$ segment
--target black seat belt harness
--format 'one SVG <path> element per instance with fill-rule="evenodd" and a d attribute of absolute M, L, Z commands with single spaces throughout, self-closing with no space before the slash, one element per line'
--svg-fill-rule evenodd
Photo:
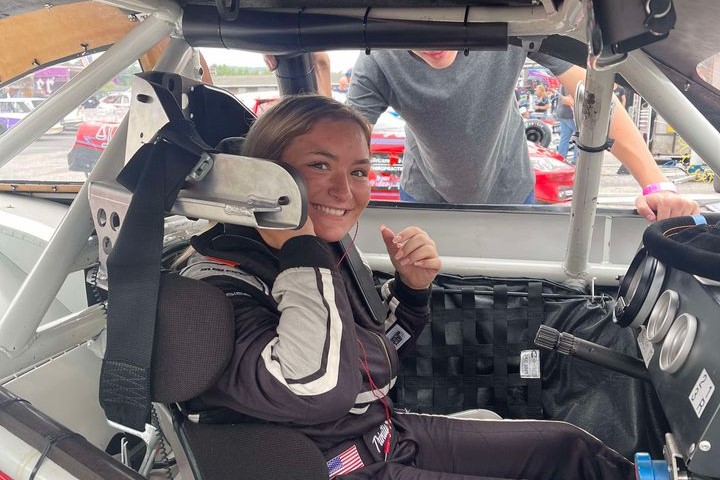
<path fill-rule="evenodd" d="M 108 279 L 108 296 L 107 345 L 100 378 L 100 402 L 109 421 L 143 432 L 149 419 L 151 404 L 151 381 L 150 372 L 161 269 L 160 263 L 164 231 L 164 213 L 170 210 L 187 176 L 193 169 L 204 152 L 211 150 L 198 135 L 192 122 L 184 119 L 178 107 L 176 116 L 158 132 L 151 142 L 142 146 L 118 176 L 117 181 L 133 193 L 119 236 L 107 259 Z"/>

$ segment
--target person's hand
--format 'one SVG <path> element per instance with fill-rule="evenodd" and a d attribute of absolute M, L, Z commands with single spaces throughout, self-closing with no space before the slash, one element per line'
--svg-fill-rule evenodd
<path fill-rule="evenodd" d="M 647 195 L 640 195 L 635 202 L 638 214 L 644 216 L 648 221 L 652 222 L 678 216 L 695 215 L 700 213 L 700 209 L 698 203 L 692 200 L 683 197 L 673 192 L 657 192 Z"/>
<path fill-rule="evenodd" d="M 391 260 L 402 282 L 409 287 L 416 290 L 423 290 L 429 287 L 441 267 L 441 261 L 437 252 L 435 243 L 426 232 L 417 227 L 409 227 L 396 234 L 384 224 L 381 228 L 381 234 Z"/>
<path fill-rule="evenodd" d="M 275 55 L 265 54 L 264 53 L 263 58 L 263 59 L 269 71 L 274 71 L 277 67 L 278 63 L 276 58 Z"/>
<path fill-rule="evenodd" d="M 314 227 L 309 215 L 305 224 L 297 230 L 279 230 L 258 228 L 257 230 L 265 242 L 272 247 L 279 250 L 290 239 L 298 236 L 307 235 L 315 236 Z"/>

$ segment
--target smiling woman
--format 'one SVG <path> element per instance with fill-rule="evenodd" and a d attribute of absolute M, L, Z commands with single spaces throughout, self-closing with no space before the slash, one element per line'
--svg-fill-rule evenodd
<path fill-rule="evenodd" d="M 288 100 L 269 110 L 247 138 L 242 151 L 246 156 L 281 160 L 298 169 L 307 182 L 310 220 L 302 230 L 278 232 L 267 231 L 261 232 L 264 239 L 277 248 L 293 236 L 305 234 L 314 230 L 317 235 L 327 241 L 339 241 L 357 221 L 370 200 L 370 186 L 368 182 L 370 167 L 369 153 L 370 127 L 360 115 L 336 102 L 320 97 L 303 99 L 299 98 Z M 334 139 L 348 139 L 335 143 Z"/>

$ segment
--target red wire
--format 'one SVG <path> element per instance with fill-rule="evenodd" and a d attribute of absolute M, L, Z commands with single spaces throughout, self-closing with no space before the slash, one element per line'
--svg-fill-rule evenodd
<path fill-rule="evenodd" d="M 366 352 L 363 344 L 358 338 L 357 341 L 362 352 L 362 357 L 360 360 L 362 366 L 368 378 L 369 383 L 372 389 L 372 393 L 375 398 L 381 402 L 385 410 L 386 420 L 389 430 L 383 446 L 383 451 L 386 461 L 390 450 L 391 441 L 392 423 L 389 406 L 385 395 L 381 396 L 376 392 L 380 391 L 373 380 L 369 370 Z"/>

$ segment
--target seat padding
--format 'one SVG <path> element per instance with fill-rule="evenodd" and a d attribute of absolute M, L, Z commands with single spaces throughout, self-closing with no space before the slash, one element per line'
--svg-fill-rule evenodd
<path fill-rule="evenodd" d="M 198 424 L 185 420 L 180 427 L 183 442 L 190 448 L 186 448 L 186 452 L 191 452 L 192 457 L 191 461 L 202 474 L 202 480 L 280 480 L 328 480 L 328 470 L 325 460 L 317 446 L 301 432 L 280 425 L 260 424 L 219 425 Z"/>
<path fill-rule="evenodd" d="M 154 401 L 168 403 L 186 401 L 198 395 L 212 386 L 223 372 L 231 357 L 234 346 L 234 315 L 232 305 L 221 290 L 205 282 L 186 278 L 173 273 L 164 273 L 161 278 L 158 305 L 154 348 L 152 362 L 152 393 Z"/>

